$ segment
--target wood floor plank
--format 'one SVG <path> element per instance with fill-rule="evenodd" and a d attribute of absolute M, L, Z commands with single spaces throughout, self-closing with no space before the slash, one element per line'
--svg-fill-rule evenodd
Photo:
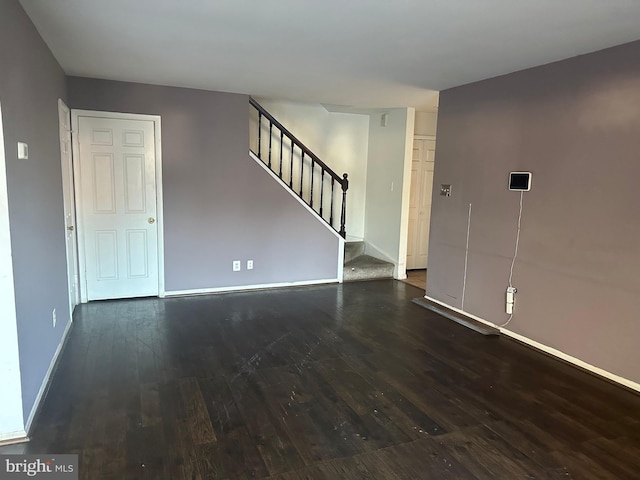
<path fill-rule="evenodd" d="M 152 426 L 162 423 L 160 401 L 160 395 L 157 383 L 148 384 L 150 383 L 145 383 L 140 385 L 141 420 L 142 427 Z"/>
<path fill-rule="evenodd" d="M 304 465 L 301 455 L 290 437 L 289 433 L 280 420 L 279 412 L 275 412 L 270 409 L 264 392 L 252 376 L 245 378 L 240 378 L 235 382 L 232 392 L 234 399 L 261 456 L 270 474 L 279 473 L 298 468 Z"/>
<path fill-rule="evenodd" d="M 191 442 L 195 445 L 200 445 L 214 443 L 217 441 L 201 390 L 197 380 L 192 378 L 184 378 L 179 381 L 179 386 L 182 403 L 185 409 L 184 423 L 186 424 L 191 436 Z"/>
<path fill-rule="evenodd" d="M 441 437 L 443 445 L 453 458 L 464 465 L 476 478 L 489 480 L 497 478 L 531 478 L 531 474 L 528 470 L 527 466 L 497 450 L 494 446 L 484 440 L 475 428 L 463 431 L 455 432 Z"/>
<path fill-rule="evenodd" d="M 247 476 L 251 478 L 258 478 L 265 476 L 268 472 L 253 436 L 247 431 L 246 423 L 236 404 L 226 379 L 218 377 L 210 377 L 199 381 L 205 402 L 218 442 L 218 450 L 223 467 L 230 477 Z"/>

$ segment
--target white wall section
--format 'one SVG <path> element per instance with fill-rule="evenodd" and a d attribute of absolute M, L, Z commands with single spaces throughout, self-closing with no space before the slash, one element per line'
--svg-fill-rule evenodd
<path fill-rule="evenodd" d="M 414 134 L 417 135 L 431 136 L 435 136 L 437 132 L 437 112 L 415 111 L 415 121 Z"/>
<path fill-rule="evenodd" d="M 410 188 L 411 157 L 413 144 L 414 116 L 415 112 L 413 108 L 400 108 L 371 113 L 369 128 L 369 158 L 367 170 L 365 228 L 366 252 L 394 263 L 396 267 L 394 277 L 405 278 L 406 249 L 408 226 L 408 207 Z M 387 114 L 386 126 L 382 126 L 380 120 L 383 113 Z"/>

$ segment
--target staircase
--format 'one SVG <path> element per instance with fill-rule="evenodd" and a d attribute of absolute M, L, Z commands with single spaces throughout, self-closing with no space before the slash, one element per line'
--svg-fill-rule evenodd
<path fill-rule="evenodd" d="M 321 160 L 256 101 L 250 97 L 250 151 L 268 167 L 284 186 L 288 188 L 307 204 L 314 213 L 333 228 L 342 238 L 346 238 L 346 196 L 349 185 L 348 176 L 345 172 L 341 177 Z M 355 281 L 393 277 L 394 265 L 390 263 L 365 254 L 364 242 L 346 242 L 345 247 L 343 281 Z"/>
<path fill-rule="evenodd" d="M 250 97 L 250 150 L 278 177 L 280 181 L 308 205 L 314 213 L 328 224 L 342 237 L 346 239 L 346 196 L 349 185 L 348 176 L 345 172 L 342 177 L 330 168 L 257 102 Z"/>
<path fill-rule="evenodd" d="M 347 242 L 345 245 L 345 251 L 343 277 L 343 281 L 356 281 L 389 278 L 393 278 L 394 266 L 393 264 L 365 254 L 364 242 Z"/>

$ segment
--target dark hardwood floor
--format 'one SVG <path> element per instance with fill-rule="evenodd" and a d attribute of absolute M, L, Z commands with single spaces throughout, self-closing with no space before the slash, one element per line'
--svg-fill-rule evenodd
<path fill-rule="evenodd" d="M 638 479 L 640 470 L 640 397 L 505 338 L 485 337 L 411 303 L 411 299 L 424 293 L 406 283 L 385 280 L 325 286 L 186 298 L 129 300 L 91 303 L 78 308 L 71 334 L 29 444 L 1 448 L 0 453 L 78 453 L 81 479 L 194 479 L 198 478 L 367 479 Z"/>

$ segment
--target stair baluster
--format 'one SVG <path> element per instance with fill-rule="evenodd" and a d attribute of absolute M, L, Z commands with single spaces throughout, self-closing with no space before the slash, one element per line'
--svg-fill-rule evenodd
<path fill-rule="evenodd" d="M 271 164 L 272 144 L 272 129 L 273 125 L 270 121 L 269 128 L 269 142 L 268 161 L 268 165 L 271 169 Z"/>
<path fill-rule="evenodd" d="M 325 172 L 323 168 L 321 171 L 320 190 L 320 206 L 319 213 L 322 218 L 323 215 L 324 199 L 323 195 L 324 189 L 324 176 Z"/>
<path fill-rule="evenodd" d="M 333 221 L 334 215 L 333 216 L 334 206 L 334 192 L 335 180 L 332 176 L 331 183 L 331 194 L 330 213 L 330 217 L 329 224 L 333 227 L 335 228 L 334 225 Z"/>
<path fill-rule="evenodd" d="M 291 149 L 290 168 L 290 176 L 289 186 L 293 191 L 293 169 L 294 149 L 294 143 L 292 138 L 291 140 Z"/>
<path fill-rule="evenodd" d="M 309 204 L 312 209 L 313 209 L 313 197 L 314 177 L 314 173 L 315 167 L 313 158 L 312 157 L 311 164 L 311 170 L 310 191 L 310 197 Z"/>
<path fill-rule="evenodd" d="M 279 178 L 282 179 L 282 173 L 283 153 L 283 133 L 281 130 L 280 137 L 280 149 L 279 168 Z"/>

